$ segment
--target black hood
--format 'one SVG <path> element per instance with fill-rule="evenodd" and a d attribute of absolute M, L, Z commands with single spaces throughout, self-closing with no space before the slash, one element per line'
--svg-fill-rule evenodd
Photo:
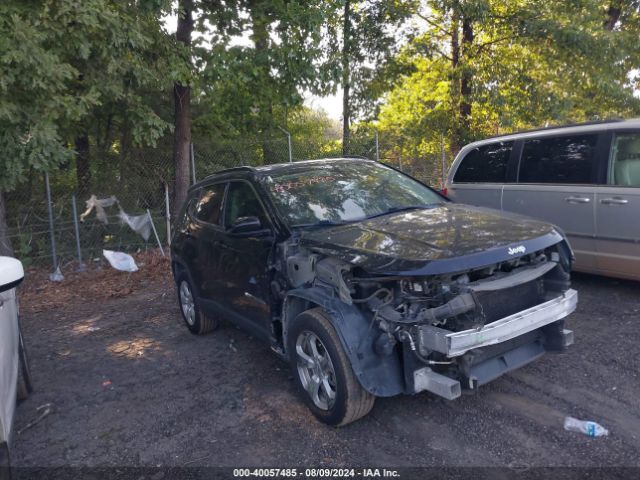
<path fill-rule="evenodd" d="M 506 214 L 491 209 L 451 203 L 446 203 L 429 208 L 391 214 L 350 224 L 318 228 L 301 233 L 301 244 L 311 249 L 333 256 L 362 268 L 369 273 L 392 275 L 422 275 L 459 272 L 515 258 L 547 247 L 563 240 L 562 236 L 552 225 L 513 214 Z"/>

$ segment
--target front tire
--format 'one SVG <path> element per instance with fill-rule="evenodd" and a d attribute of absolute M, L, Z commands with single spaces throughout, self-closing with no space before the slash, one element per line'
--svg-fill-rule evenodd
<path fill-rule="evenodd" d="M 189 277 L 184 273 L 177 278 L 178 301 L 183 319 L 190 332 L 194 334 L 204 334 L 212 331 L 218 327 L 218 320 L 204 314 L 201 309 L 194 289 Z"/>
<path fill-rule="evenodd" d="M 297 316 L 288 334 L 288 348 L 291 366 L 296 384 L 313 414 L 323 423 L 335 426 L 343 426 L 353 422 L 369 413 L 375 403 L 375 397 L 363 389 L 353 372 L 350 362 L 343 348 L 340 340 L 326 313 L 320 307 L 304 312 Z"/>

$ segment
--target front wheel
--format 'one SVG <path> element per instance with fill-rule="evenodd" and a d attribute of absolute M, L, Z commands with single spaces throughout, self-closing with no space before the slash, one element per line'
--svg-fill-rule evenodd
<path fill-rule="evenodd" d="M 312 413 L 323 423 L 336 426 L 343 426 L 355 421 L 369 413 L 376 398 L 363 389 L 354 374 L 351 365 L 336 332 L 323 309 L 316 308 L 304 312 L 297 316 L 288 334 L 288 348 L 291 365 L 296 383 Z"/>

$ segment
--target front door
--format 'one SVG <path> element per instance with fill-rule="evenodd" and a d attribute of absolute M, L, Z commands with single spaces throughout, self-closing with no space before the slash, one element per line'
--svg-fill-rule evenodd
<path fill-rule="evenodd" d="M 269 265 L 274 243 L 273 229 L 263 206 L 256 192 L 250 183 L 245 181 L 236 181 L 229 184 L 225 202 L 224 231 L 220 246 L 220 281 L 224 286 L 224 295 L 222 301 L 229 314 L 255 334 L 265 338 L 270 338 L 271 326 L 270 278 Z M 261 231 L 233 234 L 232 227 L 240 218 L 257 217 L 261 224 Z"/>
<path fill-rule="evenodd" d="M 596 197 L 596 221 L 597 227 L 596 238 L 598 253 L 598 268 L 604 274 L 636 279 L 640 279 L 640 132 L 619 132 L 614 136 L 607 178 L 607 185 L 598 187 Z"/>

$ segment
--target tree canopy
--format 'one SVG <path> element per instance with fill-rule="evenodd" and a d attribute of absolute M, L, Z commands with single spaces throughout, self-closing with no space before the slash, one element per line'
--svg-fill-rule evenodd
<path fill-rule="evenodd" d="M 637 116 L 640 112 L 638 92 L 640 5 L 636 0 L 572 0 L 564 3 L 539 0 L 435 0 L 359 1 L 243 0 L 235 3 L 212 0 L 90 0 L 79 2 L 68 0 L 7 0 L 0 7 L 0 191 L 14 189 L 29 171 L 70 164 L 78 169 L 78 184 L 91 184 L 92 158 L 104 151 L 118 152 L 124 162 L 134 161 L 126 153 L 135 145 L 171 144 L 171 128 L 192 130 L 198 141 L 210 145 L 236 141 L 261 143 L 261 161 L 279 160 L 270 150 L 269 139 L 284 137 L 280 129 L 309 134 L 315 144 L 325 138 L 318 150 L 336 152 L 335 125 L 328 129 L 325 118 L 303 108 L 305 95 L 326 95 L 342 88 L 344 99 L 343 143 L 347 144 L 351 123 L 360 135 L 378 130 L 383 155 L 400 155 L 417 164 L 439 152 L 443 136 L 452 153 L 474 138 L 529 127 L 599 118 Z M 189 88 L 188 125 L 178 126 L 172 90 Z M 183 18 L 188 9 L 191 21 L 187 44 L 165 26 L 167 15 Z"/>
<path fill-rule="evenodd" d="M 599 0 L 574 0 L 570 2 L 551 2 L 536 0 L 440 0 L 426 2 L 420 14 L 426 30 L 406 45 L 400 55 L 402 61 L 410 70 L 387 96 L 379 116 L 379 128 L 395 140 L 394 148 L 402 148 L 406 157 L 419 158 L 437 151 L 443 134 L 454 152 L 466 143 L 482 137 L 524 128 L 586 120 L 636 116 L 640 111 L 640 100 L 637 95 L 640 54 L 637 44 L 639 14 L 637 2 L 603 2 Z"/>
<path fill-rule="evenodd" d="M 74 157 L 74 140 L 78 135 L 89 132 L 108 149 L 113 144 L 117 126 L 127 123 L 132 140 L 139 143 L 153 144 L 170 126 L 170 119 L 162 118 L 154 109 L 148 94 L 166 88 L 165 78 L 169 71 L 172 59 L 169 39 L 161 27 L 156 4 L 149 2 L 121 2 L 106 0 L 90 0 L 79 2 L 67 0 L 25 2 L 13 1 L 0 4 L 0 159 L 0 190 L 13 189 L 31 167 L 44 171 Z"/>

